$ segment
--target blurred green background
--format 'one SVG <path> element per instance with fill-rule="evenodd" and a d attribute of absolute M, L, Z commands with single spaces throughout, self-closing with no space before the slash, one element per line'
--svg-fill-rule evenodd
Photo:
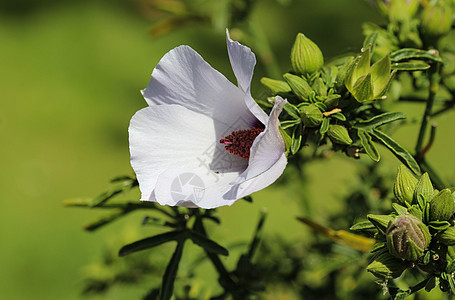
<path fill-rule="evenodd" d="M 132 173 L 129 163 L 127 128 L 131 116 L 146 104 L 139 91 L 147 85 L 151 71 L 165 52 L 181 44 L 191 45 L 214 67 L 233 79 L 227 56 L 224 30 L 218 30 L 208 24 L 197 24 L 173 31 L 163 36 L 153 38 L 149 33 L 150 27 L 160 15 L 151 14 L 146 0 L 128 1 L 26 1 L 6 1 L 0 3 L 0 136 L 3 140 L 0 155 L 2 170 L 0 174 L 0 299 L 79 299 L 83 284 L 84 266 L 97 260 L 105 248 L 105 241 L 132 242 L 131 231 L 140 236 L 155 233 L 154 229 L 139 227 L 143 213 L 137 212 L 110 226 L 94 233 L 83 232 L 82 225 L 100 213 L 93 211 L 63 207 L 61 203 L 66 198 L 96 195 L 108 188 L 111 177 Z M 289 66 L 289 52 L 296 34 L 301 31 L 318 44 L 327 58 L 350 51 L 357 51 L 363 39 L 360 26 L 362 22 L 382 20 L 376 10 L 363 0 L 283 1 L 257 0 L 250 19 L 263 29 L 284 73 Z M 266 207 L 270 213 L 266 225 L 266 235 L 281 234 L 302 240 L 309 231 L 293 219 L 301 210 L 297 195 L 279 185 L 257 193 L 253 204 L 242 201 L 231 207 L 218 209 L 224 224 L 212 231 L 225 246 L 251 237 L 260 208 Z M 320 203 L 312 209 L 317 221 L 324 222 L 331 211 L 343 209 L 333 196 L 345 191 L 356 162 L 337 156 L 330 160 L 312 164 L 306 172 L 311 175 L 306 197 Z M 136 299 L 144 291 L 121 287 L 106 294 L 105 299 Z M 445 166 L 450 156 L 441 139 L 432 154 L 437 168 Z M 267 74 L 259 62 L 254 79 L 254 94 L 261 94 L 259 79 Z M 450 131 L 452 112 L 441 120 L 441 135 Z M 404 145 L 413 145 L 415 137 L 411 127 L 397 133 L 399 138 L 413 134 Z M 440 172 L 454 181 L 455 171 L 446 167 Z M 393 169 L 398 163 L 390 158 Z M 415 116 L 421 115 L 418 105 Z"/>

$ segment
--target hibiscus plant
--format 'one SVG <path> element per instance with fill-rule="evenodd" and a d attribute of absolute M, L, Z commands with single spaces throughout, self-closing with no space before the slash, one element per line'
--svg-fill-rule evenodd
<path fill-rule="evenodd" d="M 427 155 L 435 141 L 436 125 L 430 120 L 449 111 L 455 104 L 455 47 L 452 26 L 455 1 L 377 0 L 376 5 L 387 20 L 386 25 L 363 24 L 364 41 L 355 52 L 327 59 L 317 44 L 304 34 L 298 33 L 291 49 L 288 72 L 261 78 L 263 96 L 253 97 L 252 86 L 256 57 L 251 49 L 232 38 L 249 36 L 255 50 L 255 31 L 238 25 L 247 18 L 252 4 L 237 7 L 232 0 L 232 20 L 226 22 L 227 53 L 236 82 L 231 82 L 189 46 L 179 46 L 166 53 L 152 71 L 149 84 L 142 92 L 146 106 L 133 115 L 129 127 L 130 162 L 135 175 L 114 178 L 111 189 L 92 199 L 67 200 L 66 205 L 113 210 L 85 226 L 85 230 L 94 231 L 133 211 L 146 210 L 142 224 L 158 226 L 166 230 L 146 238 L 130 240 L 118 249 L 120 258 L 115 266 L 104 264 L 105 276 L 88 276 L 85 293 L 100 293 L 117 283 L 136 283 L 151 275 L 161 280 L 152 282 L 143 299 L 255 299 L 266 296 L 277 286 L 292 290 L 292 298 L 310 299 L 331 294 L 331 299 L 402 298 L 431 291 L 436 287 L 447 295 L 455 295 L 455 191 L 429 162 Z M 228 267 L 222 257 L 229 255 L 229 247 L 211 238 L 205 226 L 221 223 L 215 208 L 234 205 L 238 201 L 252 201 L 252 194 L 277 182 L 297 184 L 301 192 L 305 179 L 305 167 L 312 161 L 330 158 L 335 152 L 359 161 L 359 177 L 350 179 L 351 189 L 348 195 L 339 197 L 348 209 L 331 219 L 341 230 L 335 230 L 316 222 L 308 211 L 302 216 L 290 210 L 289 217 L 296 218 L 315 233 L 327 237 L 323 242 L 313 236 L 304 248 L 280 238 L 263 237 L 263 226 L 267 214 L 262 211 L 252 238 L 234 264 Z M 201 261 L 208 261 L 213 265 L 219 286 L 213 294 L 209 287 L 201 287 L 194 272 L 178 274 L 188 239 L 203 250 L 204 257 L 193 262 L 195 270 Z M 414 149 L 409 149 L 394 136 L 394 130 L 406 122 L 407 106 L 394 104 L 419 102 L 423 106 Z M 143 254 L 152 253 L 168 242 L 175 242 L 172 254 L 166 264 Z M 383 158 L 389 154 L 398 170 L 395 180 L 391 180 L 390 172 L 380 171 Z M 118 200 L 118 196 L 139 189 L 136 200 Z M 177 0 L 190 10 L 191 2 Z M 379 285 L 374 284 L 372 276 L 379 278 Z M 208 21 L 201 11 L 200 20 Z M 303 229 L 296 221 L 296 230 Z"/>

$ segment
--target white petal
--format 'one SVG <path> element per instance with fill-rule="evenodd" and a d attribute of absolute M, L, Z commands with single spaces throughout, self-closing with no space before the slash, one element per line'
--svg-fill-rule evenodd
<path fill-rule="evenodd" d="M 261 190 L 270 185 L 274 182 L 280 177 L 284 170 L 287 164 L 287 158 L 284 152 L 277 161 L 267 170 L 259 175 L 248 180 L 242 183 L 238 186 L 237 197 L 242 198 L 255 192 Z"/>
<path fill-rule="evenodd" d="M 160 175 L 157 181 L 155 192 L 156 201 L 162 205 L 196 207 L 207 209 L 228 205 L 231 205 L 239 198 L 227 197 L 223 196 L 227 194 L 235 197 L 237 193 L 227 193 L 234 188 L 230 183 L 235 178 L 239 175 L 239 172 L 233 172 L 222 174 L 217 174 L 210 170 L 200 167 L 194 169 L 176 168 L 167 170 Z"/>
<path fill-rule="evenodd" d="M 179 46 L 166 54 L 160 61 L 153 71 L 149 85 L 142 92 L 149 105 L 160 104 L 176 104 L 181 105 L 191 110 L 213 118 L 221 123 L 230 124 L 238 118 L 247 123 L 250 128 L 257 120 L 254 115 L 250 112 L 245 101 L 245 93 L 229 81 L 223 75 L 213 68 L 196 52 L 188 46 Z"/>
<path fill-rule="evenodd" d="M 216 140 L 216 135 L 213 120 L 207 117 L 188 110 L 180 106 L 172 105 L 162 105 L 160 106 L 148 107 L 141 110 L 136 113 L 131 120 L 129 131 L 129 136 L 131 159 L 131 164 L 137 176 L 142 195 L 141 200 L 149 200 L 156 183 L 158 175 L 168 168 L 189 166 L 187 167 L 193 167 L 199 164 L 198 157 L 202 157 L 204 153 L 210 150 Z M 213 155 L 212 152 L 207 155 Z"/>
<path fill-rule="evenodd" d="M 230 60 L 233 71 L 237 79 L 238 85 L 242 90 L 246 96 L 244 101 L 252 113 L 264 124 L 266 124 L 268 120 L 268 116 L 258 105 L 251 96 L 250 87 L 254 69 L 256 63 L 256 59 L 254 54 L 251 49 L 243 45 L 236 41 L 230 39 L 228 30 L 226 30 L 227 42 L 227 46 Z"/>
<path fill-rule="evenodd" d="M 265 129 L 255 140 L 251 148 L 251 152 L 248 167 L 242 175 L 237 178 L 234 184 L 238 184 L 251 179 L 265 172 L 270 169 L 279 161 L 283 159 L 283 155 L 285 152 L 285 144 L 282 136 L 279 130 L 280 123 L 279 122 L 278 117 L 282 110 L 283 105 L 288 102 L 277 95 L 275 104 L 270 115 L 269 121 Z"/>

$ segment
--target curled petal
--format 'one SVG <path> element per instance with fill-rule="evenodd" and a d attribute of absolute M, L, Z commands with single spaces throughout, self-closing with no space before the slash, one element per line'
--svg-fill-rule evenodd
<path fill-rule="evenodd" d="M 278 117 L 281 112 L 284 104 L 288 102 L 277 95 L 275 104 L 273 108 L 266 128 L 256 139 L 252 145 L 248 168 L 237 178 L 234 184 L 238 184 L 251 179 L 271 169 L 278 162 L 286 164 L 286 160 L 283 160 L 283 154 L 285 156 L 285 144 L 282 136 L 279 130 L 280 123 L 279 122 Z"/>

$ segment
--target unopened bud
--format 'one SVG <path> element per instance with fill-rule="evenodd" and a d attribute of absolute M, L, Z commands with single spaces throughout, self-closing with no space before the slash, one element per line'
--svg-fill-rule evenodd
<path fill-rule="evenodd" d="M 410 215 L 402 215 L 395 218 L 389 225 L 386 234 L 387 246 L 390 253 L 396 257 L 408 260 L 409 261 L 415 261 L 423 255 L 424 251 L 430 242 L 431 238 L 428 228 L 423 224 L 421 220 L 414 216 Z"/>
<path fill-rule="evenodd" d="M 429 215 L 430 221 L 446 221 L 450 219 L 454 212 L 455 205 L 454 202 L 454 197 L 452 193 L 449 189 L 444 189 L 437 194 L 430 202 L 430 208 Z"/>
<path fill-rule="evenodd" d="M 414 191 L 413 204 L 417 204 L 423 209 L 425 205 L 425 203 L 432 201 L 431 200 L 434 196 L 434 189 L 430 179 L 428 173 L 424 173 L 420 178 L 416 186 Z"/>
<path fill-rule="evenodd" d="M 289 85 L 284 81 L 271 79 L 266 77 L 262 77 L 260 81 L 273 95 L 277 95 L 280 94 L 282 95 L 291 92 L 291 89 Z"/>
<path fill-rule="evenodd" d="M 427 6 L 424 10 L 422 14 L 422 19 L 421 23 L 422 31 L 424 38 L 431 42 L 437 39 L 446 34 L 450 31 L 452 24 L 452 7 L 443 0 L 440 0 Z"/>
<path fill-rule="evenodd" d="M 352 139 L 351 139 L 347 130 L 344 126 L 338 125 L 330 125 L 329 129 L 328 129 L 327 133 L 331 140 L 336 143 L 348 145 L 352 144 Z"/>
<path fill-rule="evenodd" d="M 412 172 L 404 165 L 399 165 L 398 172 L 394 187 L 394 192 L 395 198 L 397 203 L 403 206 L 409 207 L 411 205 L 414 193 L 414 191 L 418 181 Z"/>
<path fill-rule="evenodd" d="M 323 119 L 323 115 L 319 108 L 314 105 L 315 104 L 311 104 L 307 106 L 303 106 L 301 109 L 301 114 L 304 125 L 308 127 L 316 127 L 320 125 L 322 123 Z"/>
<path fill-rule="evenodd" d="M 288 73 L 287 73 L 282 76 L 291 88 L 293 93 L 301 99 L 304 100 L 308 100 L 310 93 L 314 91 L 313 90 L 305 79 L 299 76 Z"/>
<path fill-rule="evenodd" d="M 301 33 L 299 33 L 296 38 L 295 42 L 291 50 L 291 64 L 294 71 L 298 74 L 303 75 L 312 74 L 322 68 L 324 61 L 322 53 L 318 46 L 311 40 Z"/>

